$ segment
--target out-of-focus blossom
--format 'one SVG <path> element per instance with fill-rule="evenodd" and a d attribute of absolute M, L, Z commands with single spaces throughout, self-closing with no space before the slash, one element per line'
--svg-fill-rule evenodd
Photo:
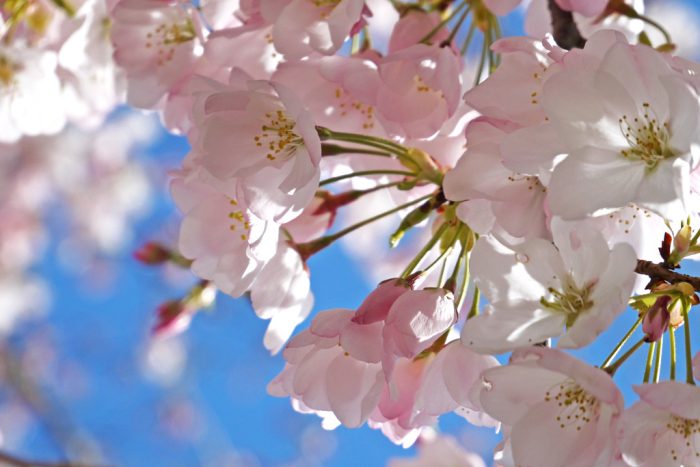
<path fill-rule="evenodd" d="M 389 460 L 388 467 L 484 467 L 486 465 L 481 457 L 474 453 L 468 451 L 461 447 L 455 438 L 429 430 L 425 430 L 418 441 L 418 455 L 413 458 L 394 458 Z"/>

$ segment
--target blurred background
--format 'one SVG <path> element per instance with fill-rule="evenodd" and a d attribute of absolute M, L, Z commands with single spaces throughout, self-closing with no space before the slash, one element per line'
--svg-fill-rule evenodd
<path fill-rule="evenodd" d="M 57 136 L 33 139 L 22 146 L 0 147 L 0 304 L 0 449 L 30 459 L 100 458 L 106 465 L 251 466 L 385 465 L 387 458 L 412 456 L 415 450 L 398 447 L 370 428 L 323 431 L 318 417 L 294 413 L 288 400 L 267 396 L 266 385 L 283 367 L 283 359 L 269 356 L 261 344 L 267 323 L 256 317 L 246 300 L 219 295 L 213 308 L 196 315 L 188 331 L 175 337 L 152 339 L 156 308 L 167 300 L 181 297 L 196 279 L 176 266 L 148 267 L 133 259 L 132 252 L 148 240 L 175 246 L 179 219 L 167 191 L 169 170 L 177 169 L 188 149 L 186 139 L 165 134 L 156 117 L 120 108 L 98 131 L 88 134 L 70 129 Z M 385 255 L 374 230 L 361 230 L 349 237 L 350 244 L 337 244 L 310 260 L 316 312 L 327 308 L 356 307 L 381 277 L 376 262 Z M 696 0 L 647 2 L 647 13 L 670 29 L 682 55 L 697 59 L 700 43 L 700 5 Z M 465 448 L 482 454 L 488 464 L 498 439 L 490 430 L 470 427 L 454 414 L 441 417 L 440 430 L 453 434 Z M 598 364 L 636 316 L 631 312 L 619 319 L 599 345 L 579 351 L 580 356 Z M 639 354 L 616 377 L 627 381 L 625 395 L 631 401 L 629 383 L 641 380 Z M 504 35 L 522 34 L 522 10 L 504 19 Z"/>

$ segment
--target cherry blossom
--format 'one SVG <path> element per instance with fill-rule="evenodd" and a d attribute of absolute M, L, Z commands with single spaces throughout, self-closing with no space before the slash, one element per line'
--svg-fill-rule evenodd
<path fill-rule="evenodd" d="M 607 465 L 614 454 L 615 431 L 624 405 L 622 395 L 608 374 L 581 361 L 559 350 L 531 346 L 514 352 L 508 365 L 487 370 L 483 374 L 484 385 L 481 394 L 481 402 L 485 412 L 511 427 L 505 447 L 511 453 L 515 465 L 557 466 L 562 465 L 582 466 L 591 465 Z M 501 463 L 510 456 L 506 455 Z"/>
<path fill-rule="evenodd" d="M 180 231 L 179 248 L 184 256 L 193 260 L 192 269 L 199 277 L 213 281 L 219 289 L 230 295 L 239 296 L 249 289 L 263 266 L 276 252 L 279 233 L 279 227 L 271 222 L 260 219 L 250 212 L 244 202 L 235 197 L 235 189 L 230 192 L 212 187 L 213 177 L 201 169 L 187 173 L 183 173 L 174 179 L 171 186 L 173 198 L 184 216 Z"/>
<path fill-rule="evenodd" d="M 193 164 L 200 164 L 222 183 L 235 183 L 239 194 L 251 211 L 261 218 L 282 222 L 290 221 L 299 214 L 311 201 L 318 186 L 321 151 L 319 138 L 309 113 L 288 89 L 278 84 L 250 81 L 243 83 L 235 81 L 231 84 L 198 96 L 194 118 L 195 130 L 191 136 L 193 150 L 191 158 Z M 232 158 L 231 148 L 236 149 Z"/>
<path fill-rule="evenodd" d="M 461 332 L 464 344 L 483 352 L 502 352 L 537 343 L 552 337 L 561 336 L 557 345 L 567 348 L 585 346 L 607 328 L 614 318 L 625 309 L 634 281 L 635 254 L 627 244 L 619 244 L 610 249 L 601 235 L 594 231 L 570 231 L 565 228 L 559 229 L 553 224 L 554 244 L 542 239 L 530 239 L 519 245 L 509 247 L 492 238 L 483 237 L 476 244 L 471 261 L 475 276 L 475 282 L 491 303 L 484 313 L 468 321 Z"/>
<path fill-rule="evenodd" d="M 187 76 L 201 52 L 201 39 L 199 35 L 198 17 L 193 10 L 185 7 L 178 1 L 142 0 L 120 0 L 110 15 L 114 22 L 111 28 L 111 36 L 114 46 L 114 57 L 117 64 L 125 70 L 127 79 L 127 101 L 135 107 L 148 108 L 157 108 L 167 93 L 176 89 Z"/>
<path fill-rule="evenodd" d="M 659 383 L 634 386 L 634 389 L 641 399 L 624 412 L 620 421 L 620 447 L 624 460 L 631 466 L 648 466 L 695 465 L 700 454 L 700 413 L 697 408 L 700 390 L 694 386 L 679 382 L 668 381 Z"/>

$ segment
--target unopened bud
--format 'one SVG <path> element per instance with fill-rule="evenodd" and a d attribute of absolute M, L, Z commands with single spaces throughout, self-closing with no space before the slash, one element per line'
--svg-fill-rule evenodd
<path fill-rule="evenodd" d="M 133 253 L 134 258 L 143 263 L 149 265 L 156 265 L 163 264 L 171 258 L 171 251 L 158 243 L 152 242 L 147 242 Z"/>
<path fill-rule="evenodd" d="M 689 249 L 691 243 L 692 231 L 689 225 L 686 224 L 677 232 L 674 238 L 674 246 L 676 251 L 681 254 L 686 253 Z"/>
<path fill-rule="evenodd" d="M 642 324 L 642 328 L 647 342 L 655 342 L 661 338 L 668 328 L 670 320 L 670 315 L 668 307 L 672 297 L 665 295 L 658 298 L 645 314 Z"/>

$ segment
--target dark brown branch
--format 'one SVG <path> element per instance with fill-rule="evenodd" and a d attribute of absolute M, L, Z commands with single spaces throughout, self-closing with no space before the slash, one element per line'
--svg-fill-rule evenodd
<path fill-rule="evenodd" d="M 0 465 L 18 467 L 96 467 L 89 464 L 83 464 L 68 462 L 56 462 L 36 461 L 32 461 L 15 456 L 5 452 L 0 451 Z"/>
<path fill-rule="evenodd" d="M 700 291 L 700 277 L 691 276 L 675 272 L 668 269 L 661 264 L 654 263 L 650 261 L 642 260 L 638 260 L 635 270 L 638 274 L 649 276 L 653 280 L 661 280 L 674 284 L 672 283 L 686 282 L 692 285 L 696 291 Z"/>
<path fill-rule="evenodd" d="M 563 10 L 556 2 L 556 0 L 548 0 L 548 5 L 551 16 L 553 37 L 559 46 L 567 50 L 574 48 L 583 48 L 587 40 L 581 34 L 574 20 L 572 12 Z"/>

